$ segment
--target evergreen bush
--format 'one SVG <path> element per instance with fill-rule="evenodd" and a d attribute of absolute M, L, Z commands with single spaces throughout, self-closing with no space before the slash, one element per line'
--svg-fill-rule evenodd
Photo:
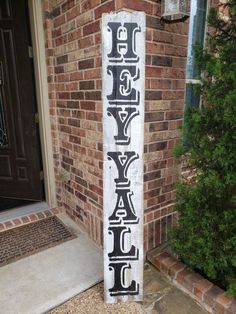
<path fill-rule="evenodd" d="M 230 295 L 236 296 L 236 0 L 229 0 L 224 6 L 227 17 L 222 18 L 215 8 L 210 9 L 208 20 L 210 28 L 206 50 L 196 47 L 196 56 L 198 64 L 204 75 L 201 88 L 202 104 L 201 108 L 192 108 L 186 112 L 183 130 L 188 142 L 188 156 L 191 167 L 197 172 L 194 179 L 187 182 L 180 182 L 177 186 L 177 198 L 175 207 L 179 214 L 178 224 L 171 232 L 171 246 L 177 254 L 189 260 L 191 264 L 196 265 L 211 279 L 221 283 L 227 290 Z M 175 148 L 175 154 L 179 157 L 187 154 L 183 144 Z"/>

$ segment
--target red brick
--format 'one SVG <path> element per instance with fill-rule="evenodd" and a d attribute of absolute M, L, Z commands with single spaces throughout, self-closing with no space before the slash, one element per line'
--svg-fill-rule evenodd
<path fill-rule="evenodd" d="M 186 58 L 178 57 L 173 57 L 172 60 L 172 66 L 175 68 L 185 68 L 186 66 Z"/>
<path fill-rule="evenodd" d="M 89 186 L 90 190 L 96 193 L 97 193 L 97 194 L 102 196 L 103 194 L 103 190 L 97 186 L 93 184 L 90 184 Z"/>
<path fill-rule="evenodd" d="M 68 124 L 69 126 L 80 127 L 80 120 L 76 119 L 69 118 L 68 120 Z"/>
<path fill-rule="evenodd" d="M 81 201 L 86 202 L 87 202 L 87 197 L 81 193 L 77 191 L 75 191 L 75 196 L 79 198 Z"/>
<path fill-rule="evenodd" d="M 57 38 L 56 38 L 55 42 L 56 46 L 59 46 L 67 43 L 68 36 L 66 35 L 68 34 L 64 35 L 63 35 Z"/>
<path fill-rule="evenodd" d="M 71 95 L 71 99 L 84 99 L 84 93 L 82 92 L 72 92 Z"/>
<path fill-rule="evenodd" d="M 155 66 L 166 66 L 171 67 L 172 65 L 172 57 L 166 56 L 161 56 L 156 55 L 152 56 L 152 65 Z"/>
<path fill-rule="evenodd" d="M 151 16 L 147 16 L 146 19 L 146 23 L 147 27 L 155 29 L 158 29 L 163 30 L 164 28 L 164 23 L 159 17 Z"/>
<path fill-rule="evenodd" d="M 160 267 L 161 271 L 162 271 L 168 275 L 170 274 L 170 271 L 173 266 L 177 263 L 177 260 L 176 259 L 172 257 L 167 257 L 169 258 L 164 259 L 161 264 Z"/>
<path fill-rule="evenodd" d="M 155 171 L 149 173 L 145 173 L 144 176 L 144 182 L 150 181 L 161 177 L 161 171 L 159 170 Z"/>
<path fill-rule="evenodd" d="M 157 267 L 159 269 L 160 269 L 162 264 L 165 259 L 170 258 L 170 257 L 169 253 L 165 252 L 164 252 L 162 253 L 161 253 L 154 257 L 154 262 L 153 262 L 156 268 Z"/>
<path fill-rule="evenodd" d="M 72 19 L 77 17 L 80 13 L 80 7 L 81 6 L 77 5 L 68 12 L 67 12 L 66 16 L 67 20 L 68 21 Z"/>
<path fill-rule="evenodd" d="M 233 301 L 233 299 L 226 296 L 226 293 L 225 293 L 218 295 L 215 301 L 215 310 L 217 314 L 223 314 L 225 313 L 225 309 L 228 309 L 232 303 Z"/>
<path fill-rule="evenodd" d="M 115 1 L 116 7 L 116 9 L 126 8 L 137 11 L 142 11 L 148 14 L 152 14 L 153 8 L 153 4 L 146 1 L 141 0 L 137 1 L 129 0 L 117 0 Z"/>
<path fill-rule="evenodd" d="M 146 77 L 153 77 L 157 78 L 162 76 L 163 70 L 162 68 L 156 67 L 151 67 L 147 66 L 146 69 Z"/>
<path fill-rule="evenodd" d="M 203 277 L 202 276 L 198 274 L 193 272 L 193 273 L 185 277 L 183 282 L 182 284 L 188 291 L 193 292 L 194 288 L 195 285 L 203 279 Z"/>
<path fill-rule="evenodd" d="M 151 198 L 160 194 L 160 188 L 156 188 L 158 189 L 154 189 L 150 191 L 144 193 L 144 198 L 145 200 Z"/>
<path fill-rule="evenodd" d="M 147 65 L 151 65 L 152 56 L 150 55 L 146 55 L 146 59 L 145 64 Z"/>
<path fill-rule="evenodd" d="M 63 12 L 67 11 L 73 7 L 75 3 L 75 0 L 68 0 L 63 4 L 62 5 L 62 12 L 65 13 Z"/>
<path fill-rule="evenodd" d="M 54 26 L 55 28 L 63 24 L 63 22 L 64 24 L 66 19 L 65 18 L 65 14 L 64 14 L 62 15 L 61 15 L 54 19 Z"/>
<path fill-rule="evenodd" d="M 101 33 L 96 33 L 95 36 L 95 45 L 100 44 L 101 44 Z"/>
<path fill-rule="evenodd" d="M 97 202 L 98 201 L 98 197 L 97 194 L 87 189 L 85 189 L 85 195 L 92 199 L 93 200 Z"/>
<path fill-rule="evenodd" d="M 79 61 L 78 65 L 79 67 L 79 69 L 86 69 L 93 68 L 94 66 L 94 59 L 87 59 L 85 60 Z"/>
<path fill-rule="evenodd" d="M 159 121 L 164 120 L 164 112 L 149 112 L 145 113 L 145 122 Z"/>
<path fill-rule="evenodd" d="M 87 11 L 95 7 L 100 4 L 101 0 L 85 0 L 81 5 L 82 9 L 82 13 L 83 12 Z"/>
<path fill-rule="evenodd" d="M 154 16 L 161 16 L 161 4 L 159 3 L 154 3 L 153 6 L 153 12 L 152 12 Z"/>
<path fill-rule="evenodd" d="M 21 218 L 21 219 L 23 223 L 27 223 L 31 221 L 30 220 L 29 217 L 25 216 Z"/>
<path fill-rule="evenodd" d="M 95 82 L 93 80 L 87 81 L 84 80 L 84 81 L 79 82 L 79 89 L 82 90 L 94 90 L 95 88 Z"/>
<path fill-rule="evenodd" d="M 13 227 L 14 227 L 14 225 L 12 221 L 7 221 L 9 222 L 5 222 L 4 225 L 5 225 L 5 229 L 9 229 Z"/>
<path fill-rule="evenodd" d="M 32 214 L 28 216 L 30 217 L 29 218 L 31 222 L 36 221 L 37 221 L 38 218 L 37 218 L 36 214 Z"/>
<path fill-rule="evenodd" d="M 84 79 L 88 79 L 99 78 L 101 77 L 101 69 L 92 69 L 90 70 L 84 71 Z"/>
<path fill-rule="evenodd" d="M 101 100 L 101 91 L 88 91 L 90 92 L 85 92 L 85 99 L 88 100 Z"/>
<path fill-rule="evenodd" d="M 81 49 L 89 47 L 94 45 L 94 37 L 95 36 L 92 35 L 88 36 L 84 38 L 84 37 L 78 40 L 78 45 L 79 49 Z M 91 25 L 91 24 L 89 24 L 87 29 L 89 32 Z"/>
<path fill-rule="evenodd" d="M 91 112 L 87 112 L 86 115 L 86 119 L 91 120 L 97 121 L 101 121 L 102 117 L 102 114 L 100 113 Z"/>
<path fill-rule="evenodd" d="M 158 100 L 162 99 L 162 93 L 161 91 L 151 90 L 146 90 L 145 93 L 145 99 L 148 100 Z"/>
<path fill-rule="evenodd" d="M 182 46 L 187 46 L 188 39 L 187 36 L 176 34 L 174 34 L 174 37 L 173 42 L 175 45 Z"/>
<path fill-rule="evenodd" d="M 61 28 L 56 28 L 58 29 L 53 30 L 52 37 L 53 35 L 53 39 L 54 38 L 58 37 L 62 35 Z"/>
<path fill-rule="evenodd" d="M 168 130 L 168 122 L 152 122 L 154 123 L 150 123 L 149 126 L 149 132 L 154 132 L 159 131 Z"/>
<path fill-rule="evenodd" d="M 235 314 L 236 312 L 236 301 L 235 298 L 229 307 L 226 311 L 225 314 Z"/>
<path fill-rule="evenodd" d="M 194 291 L 193 292 L 196 297 L 200 300 L 202 300 L 203 294 L 214 285 L 209 281 L 205 279 L 203 279 L 197 283 L 194 288 Z"/>
<path fill-rule="evenodd" d="M 51 209 L 52 214 L 56 215 L 60 213 L 62 211 L 57 207 Z"/>
<path fill-rule="evenodd" d="M 157 30 L 154 30 L 153 33 L 153 41 L 161 42 L 166 43 L 173 43 L 173 34 L 171 33 L 161 31 Z"/>
<path fill-rule="evenodd" d="M 85 36 L 98 32 L 100 29 L 100 21 L 95 21 L 95 22 L 88 24 L 83 27 L 83 36 Z"/>
<path fill-rule="evenodd" d="M 193 272 L 190 270 L 186 268 L 182 270 L 183 271 L 178 272 L 176 279 L 178 283 L 183 284 L 184 280 L 185 282 L 186 277 L 192 274 Z"/>
<path fill-rule="evenodd" d="M 161 187 L 165 181 L 165 180 L 164 178 L 160 178 L 162 179 L 158 179 L 153 181 L 148 182 L 148 188 L 149 190 L 152 189 L 159 187 Z"/>
<path fill-rule="evenodd" d="M 80 80 L 83 78 L 83 74 L 80 70 L 80 72 L 74 72 L 70 73 L 70 81 L 72 81 L 77 80 L 75 81 Z"/>
<path fill-rule="evenodd" d="M 163 91 L 162 94 L 162 99 L 165 100 L 173 100 L 184 99 L 184 91 Z"/>
<path fill-rule="evenodd" d="M 86 110 L 96 111 L 95 110 L 95 102 L 93 101 L 81 101 L 80 103 L 81 109 Z"/>
<path fill-rule="evenodd" d="M 166 149 L 167 145 L 167 142 L 158 142 L 150 144 L 149 143 L 148 148 L 149 152 L 152 152 Z"/>
<path fill-rule="evenodd" d="M 47 217 L 51 217 L 52 215 L 51 211 L 50 210 L 46 210 L 45 212 L 44 210 L 44 215 Z"/>
<path fill-rule="evenodd" d="M 174 120 L 178 119 L 183 118 L 183 112 L 182 110 L 180 111 L 174 111 L 166 112 L 166 120 Z"/>
<path fill-rule="evenodd" d="M 96 9 L 95 10 L 95 19 L 97 19 L 101 17 L 103 13 L 107 13 L 113 11 L 114 11 L 115 7 L 114 6 L 114 1 L 112 1 L 114 0 L 110 1 L 100 6 Z"/>
<path fill-rule="evenodd" d="M 61 99 L 70 99 L 70 93 L 68 92 L 59 92 L 58 94 L 58 98 Z"/>
<path fill-rule="evenodd" d="M 77 20 L 77 26 L 79 27 L 84 25 L 88 23 L 93 21 L 94 17 L 93 13 L 92 11 L 88 11 L 80 15 L 78 19 Z"/>
<path fill-rule="evenodd" d="M 172 265 L 169 271 L 169 274 L 171 277 L 176 279 L 178 272 L 179 272 L 185 269 L 187 267 L 184 264 L 180 262 L 176 262 L 176 263 Z"/>
<path fill-rule="evenodd" d="M 0 223 L 0 232 L 4 230 L 5 229 L 5 225 L 2 223 Z"/>
<path fill-rule="evenodd" d="M 148 171 L 151 171 L 161 169 L 166 168 L 167 162 L 166 160 L 161 160 L 163 161 L 155 161 L 148 164 Z"/>
<path fill-rule="evenodd" d="M 155 231 L 154 238 L 154 242 L 155 246 L 156 246 L 160 245 L 161 241 L 161 233 L 160 235 L 161 229 L 160 220 L 154 220 Z M 154 219 L 158 218 L 155 216 L 155 212 L 154 214 Z"/>
<path fill-rule="evenodd" d="M 215 301 L 219 295 L 223 294 L 224 291 L 218 287 L 214 285 L 210 288 L 210 289 L 205 292 L 203 296 L 204 303 L 212 308 L 214 308 L 215 302 Z"/>
<path fill-rule="evenodd" d="M 13 222 L 14 225 L 17 226 L 21 225 L 22 223 L 20 219 L 14 219 Z"/>
<path fill-rule="evenodd" d="M 40 220 L 45 218 L 45 216 L 43 212 L 42 212 L 36 214 L 39 221 Z"/>

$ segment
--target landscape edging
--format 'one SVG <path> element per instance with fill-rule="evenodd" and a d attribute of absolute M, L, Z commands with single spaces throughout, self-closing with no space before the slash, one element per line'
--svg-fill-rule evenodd
<path fill-rule="evenodd" d="M 226 292 L 206 279 L 202 276 L 189 268 L 181 262 L 172 256 L 167 252 L 157 252 L 154 250 L 147 253 L 147 259 L 160 271 L 169 277 L 170 280 L 180 289 L 189 295 L 200 304 L 202 308 L 213 314 L 236 314 L 236 298 L 229 298 L 226 294 Z"/>

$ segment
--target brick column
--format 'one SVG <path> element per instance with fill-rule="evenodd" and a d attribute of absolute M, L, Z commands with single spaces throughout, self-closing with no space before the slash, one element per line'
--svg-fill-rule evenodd
<path fill-rule="evenodd" d="M 70 0 L 50 0 L 51 7 L 44 22 L 49 25 L 52 36 L 50 43 L 52 47 L 48 53 L 54 57 L 48 60 L 48 70 L 50 74 L 49 83 L 54 82 L 53 97 L 51 114 L 53 130 L 57 123 L 54 136 L 58 138 L 58 151 L 55 147 L 55 164 L 58 174 L 68 173 L 70 180 L 66 181 L 64 176 L 57 182 L 58 192 L 58 199 L 62 204 L 69 215 L 83 227 L 94 241 L 102 246 L 102 213 L 103 209 L 102 190 L 102 180 L 103 162 L 102 145 L 103 141 L 102 134 L 101 67 L 101 37 L 100 26 L 102 13 L 124 9 L 129 10 L 145 11 L 147 20 L 146 45 L 146 93 L 145 116 L 145 163 L 144 167 L 145 229 L 145 250 L 149 250 L 167 240 L 166 228 L 172 224 L 175 216 L 173 212 L 173 204 L 175 196 L 175 185 L 178 175 L 177 167 L 172 155 L 172 149 L 180 137 L 178 126 L 182 123 L 185 80 L 185 68 L 188 22 L 172 22 L 171 24 L 161 21 L 160 0 L 86 0 L 82 1 Z M 43 0 L 44 4 L 49 1 Z"/>

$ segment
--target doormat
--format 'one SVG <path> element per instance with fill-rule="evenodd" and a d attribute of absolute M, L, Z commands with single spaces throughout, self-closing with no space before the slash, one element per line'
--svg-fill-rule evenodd
<path fill-rule="evenodd" d="M 53 216 L 42 220 L 19 227 L 12 229 L 6 231 L 0 232 L 0 267 L 16 261 L 23 258 L 34 254 L 67 241 L 74 239 L 76 236 L 72 234 L 62 222 L 55 216 Z"/>

